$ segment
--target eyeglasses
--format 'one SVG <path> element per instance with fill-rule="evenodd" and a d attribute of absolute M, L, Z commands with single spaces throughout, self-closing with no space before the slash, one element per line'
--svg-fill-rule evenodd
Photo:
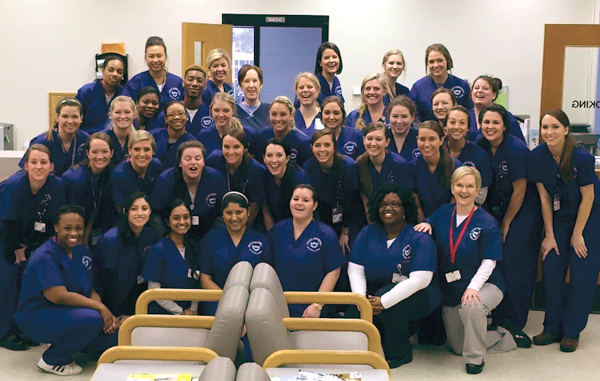
<path fill-rule="evenodd" d="M 177 112 L 179 113 L 171 114 L 167 114 L 166 117 L 171 119 L 177 117 L 183 118 L 187 114 L 184 112 Z"/>
<path fill-rule="evenodd" d="M 394 202 L 392 203 L 382 203 L 380 204 L 379 209 L 387 209 L 385 208 L 390 207 L 393 209 L 398 209 L 404 205 L 402 203 Z"/>

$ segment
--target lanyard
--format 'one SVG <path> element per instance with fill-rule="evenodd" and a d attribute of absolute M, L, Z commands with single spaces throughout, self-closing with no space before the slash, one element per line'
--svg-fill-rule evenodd
<path fill-rule="evenodd" d="M 77 135 L 76 133 L 71 144 L 71 150 L 73 151 L 72 156 L 71 165 L 70 163 L 69 168 L 75 164 L 75 155 L 77 151 Z M 57 128 L 57 131 L 56 129 L 58 140 L 60 141 L 60 145 L 63 153 L 66 154 L 69 152 L 65 150 L 64 145 Z"/>
<path fill-rule="evenodd" d="M 459 235 L 455 246 L 453 242 L 453 238 L 454 228 L 453 230 L 454 222 L 454 218 L 456 214 L 456 206 L 454 209 L 451 218 L 450 222 L 449 241 L 451 261 L 453 265 L 455 262 L 456 252 L 461 241 L 472 217 L 476 209 L 474 205 L 469 214 Z"/>

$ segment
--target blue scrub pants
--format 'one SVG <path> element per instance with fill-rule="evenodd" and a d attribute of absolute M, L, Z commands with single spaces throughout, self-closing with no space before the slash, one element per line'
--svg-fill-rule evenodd
<path fill-rule="evenodd" d="M 552 334 L 563 335 L 569 338 L 578 338 L 580 333 L 587 326 L 588 317 L 592 307 L 600 268 L 600 236 L 598 228 L 600 223 L 600 207 L 594 206 L 583 233 L 583 235 L 588 252 L 587 258 L 578 258 L 570 243 L 575 220 L 568 221 L 554 220 L 554 233 L 560 255 L 553 250 L 549 253 L 543 263 L 543 275 L 546 297 L 546 304 L 544 326 L 544 331 Z M 570 284 L 565 283 L 565 275 L 570 266 Z"/>
<path fill-rule="evenodd" d="M 45 362 L 50 365 L 66 365 L 72 363 L 74 355 L 80 352 L 95 353 L 100 353 L 117 344 L 118 332 L 107 336 L 102 332 L 103 320 L 99 312 L 89 308 L 82 308 L 53 305 L 37 312 L 27 319 L 18 322 L 19 326 L 27 336 L 36 341 L 52 344 L 42 355 Z"/>
<path fill-rule="evenodd" d="M 503 246 L 503 260 L 496 263 L 504 278 L 506 287 L 505 286 L 504 298 L 494 313 L 494 320 L 498 319 L 500 324 L 511 329 L 522 330 L 527 322 L 529 310 L 531 306 L 533 293 L 537 277 L 537 264 L 543 229 L 543 222 L 540 210 L 531 208 L 527 205 L 523 205 L 521 211 L 517 214 L 510 227 Z"/>
<path fill-rule="evenodd" d="M 22 273 L 22 267 L 8 262 L 3 254 L 4 244 L 0 239 L 0 290 L 2 290 L 0 293 L 0 339 L 4 338 L 8 333 L 16 327 L 14 323 L 14 315 L 17 308 L 18 296 L 20 288 L 20 281 Z"/>

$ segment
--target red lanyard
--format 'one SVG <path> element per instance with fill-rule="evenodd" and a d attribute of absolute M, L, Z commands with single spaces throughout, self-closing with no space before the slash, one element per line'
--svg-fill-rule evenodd
<path fill-rule="evenodd" d="M 461 241 L 472 217 L 476 209 L 474 205 L 469 214 L 459 235 L 455 246 L 453 240 L 453 236 L 454 228 L 453 230 L 454 222 L 454 218 L 456 214 L 456 207 L 454 208 L 450 222 L 449 241 L 451 261 L 453 265 L 455 262 L 456 252 Z"/>

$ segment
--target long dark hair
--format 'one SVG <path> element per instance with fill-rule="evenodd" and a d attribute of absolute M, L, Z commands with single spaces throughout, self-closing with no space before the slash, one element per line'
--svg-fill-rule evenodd
<path fill-rule="evenodd" d="M 510 125 L 510 121 L 507 110 L 502 106 L 495 103 L 491 103 L 483 108 L 480 112 L 478 118 L 478 122 L 481 127 L 481 125 L 486 113 L 489 112 L 493 112 L 497 113 L 501 116 L 503 123 L 504 127 L 503 134 L 503 140 L 505 139 L 508 133 L 508 129 Z M 491 143 L 483 136 L 477 143 L 480 147 L 486 151 L 489 151 L 491 148 Z"/>
<path fill-rule="evenodd" d="M 357 159 L 359 167 L 359 171 L 360 187 L 361 191 L 365 196 L 369 197 L 373 191 L 372 181 L 369 170 L 368 165 L 370 158 L 367 152 L 363 152 Z M 381 122 L 372 122 L 363 130 L 365 138 L 369 133 L 380 130 L 383 131 L 385 139 L 389 140 L 387 133 L 387 128 L 385 124 Z"/>
<path fill-rule="evenodd" d="M 281 180 L 280 188 L 281 192 L 281 195 L 285 205 L 289 205 L 293 192 L 295 186 L 294 181 L 298 173 L 301 169 L 294 161 L 289 160 L 286 166 L 285 172 Z M 286 156 L 291 156 L 291 150 L 290 146 L 287 141 L 279 138 L 271 138 L 268 142 L 267 146 L 272 144 L 273 145 L 277 145 L 282 147 L 284 151 Z M 286 214 L 286 218 L 291 217 L 291 213 L 289 212 L 289 208 L 286 208 L 287 212 Z"/>
<path fill-rule="evenodd" d="M 183 236 L 183 240 L 186 254 L 185 255 L 185 259 L 188 264 L 189 268 L 194 272 L 199 270 L 198 255 L 198 246 L 195 241 L 189 238 L 187 233 Z M 166 223 L 170 233 L 169 219 L 171 214 L 174 209 L 180 206 L 185 206 L 191 217 L 191 213 L 190 206 L 182 199 L 175 198 L 177 199 L 173 199 L 166 209 L 163 215 L 166 221 Z"/>
<path fill-rule="evenodd" d="M 443 144 L 439 147 L 440 157 L 435 172 L 439 179 L 440 186 L 446 189 L 450 189 L 452 175 L 454 171 L 454 162 L 446 146 Z M 443 129 L 437 121 L 425 121 L 420 125 L 418 129 L 428 129 L 436 132 L 441 140 L 443 140 L 445 135 Z"/>
<path fill-rule="evenodd" d="M 117 226 L 119 239 L 126 246 L 133 246 L 137 245 L 139 239 L 133 232 L 129 224 L 128 217 L 128 213 L 133 203 L 138 199 L 142 198 L 151 205 L 150 199 L 148 195 L 141 191 L 137 191 L 128 196 L 126 200 L 123 213 L 121 213 Z"/>
<path fill-rule="evenodd" d="M 336 74 L 341 74 L 343 69 L 343 63 L 341 53 L 337 45 L 331 42 L 323 42 L 320 46 L 317 51 L 316 57 L 314 74 L 316 75 L 322 72 L 323 69 L 320 64 L 322 59 L 323 54 L 326 49 L 330 49 L 334 51 L 338 55 L 339 61 L 339 68 Z"/>
<path fill-rule="evenodd" d="M 329 179 L 331 184 L 331 189 L 336 189 L 338 182 L 341 181 L 341 176 L 343 156 L 338 152 L 337 145 L 337 141 L 332 130 L 324 129 L 318 131 L 314 133 L 311 139 L 311 150 L 316 141 L 325 136 L 330 136 L 333 142 L 334 153 L 333 156 L 333 163 L 329 173 L 330 173 Z"/>
<path fill-rule="evenodd" d="M 540 130 L 543 117 L 547 115 L 551 116 L 558 120 L 564 127 L 568 128 L 568 133 L 567 133 L 560 158 L 559 169 L 561 179 L 565 184 L 572 179 L 574 175 L 572 159 L 573 153 L 576 146 L 575 142 L 571 134 L 570 121 L 567 115 L 563 110 L 556 108 L 552 108 L 544 113 L 540 118 Z"/>

